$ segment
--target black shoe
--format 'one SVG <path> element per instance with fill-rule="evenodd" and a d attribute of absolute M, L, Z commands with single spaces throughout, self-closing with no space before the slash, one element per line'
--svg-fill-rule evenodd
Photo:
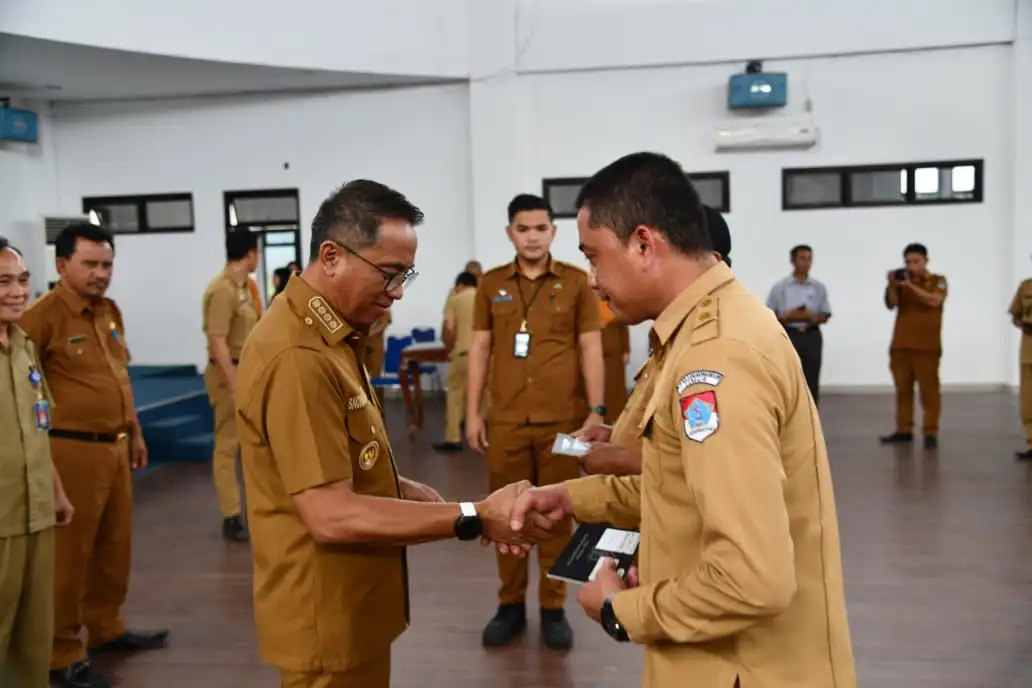
<path fill-rule="evenodd" d="M 924 437 L 924 448 L 927 450 L 933 450 L 938 447 L 938 443 L 937 436 L 930 435 Z"/>
<path fill-rule="evenodd" d="M 1018 461 L 1032 461 L 1032 448 L 1022 452 L 1016 452 L 1015 456 Z"/>
<path fill-rule="evenodd" d="M 126 631 L 122 636 L 90 650 L 91 653 L 115 652 L 132 652 L 158 649 L 164 647 L 169 633 L 167 629 L 145 631 Z"/>
<path fill-rule="evenodd" d="M 564 609 L 541 609 L 541 632 L 546 647 L 553 650 L 569 650 L 573 643 L 573 633 L 564 613 Z"/>
<path fill-rule="evenodd" d="M 110 684 L 105 676 L 95 671 L 88 660 L 83 660 L 63 669 L 50 671 L 51 685 L 60 688 L 109 688 Z"/>
<path fill-rule="evenodd" d="M 482 642 L 485 647 L 497 647 L 507 644 L 525 630 L 526 622 L 525 605 L 521 603 L 500 605 L 496 614 L 487 625 L 483 631 Z"/>
<path fill-rule="evenodd" d="M 226 540 L 234 542 L 245 542 L 249 540 L 249 535 L 242 521 L 241 517 L 238 515 L 229 518 L 225 518 L 222 525 L 222 535 Z"/>
<path fill-rule="evenodd" d="M 894 432 L 894 433 L 879 438 L 882 444 L 893 444 L 908 443 L 913 441 L 913 434 L 911 433 Z"/>
<path fill-rule="evenodd" d="M 433 444 L 433 449 L 438 452 L 445 453 L 457 453 L 463 451 L 463 445 L 459 442 L 443 442 Z"/>

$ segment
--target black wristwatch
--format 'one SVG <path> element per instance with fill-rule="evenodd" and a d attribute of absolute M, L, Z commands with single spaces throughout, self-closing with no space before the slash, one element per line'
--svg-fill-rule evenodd
<path fill-rule="evenodd" d="M 616 593 L 612 593 L 605 601 L 602 606 L 600 616 L 600 622 L 604 630 L 613 638 L 619 642 L 629 642 L 629 636 L 624 628 L 616 617 L 612 604 L 612 600 Z"/>
<path fill-rule="evenodd" d="M 461 514 L 454 523 L 454 533 L 456 538 L 463 541 L 473 540 L 481 537 L 483 530 L 483 521 L 477 513 L 475 506 L 472 502 L 460 502 Z"/>
<path fill-rule="evenodd" d="M 607 407 L 604 405 L 599 405 L 597 406 L 591 406 L 589 409 L 590 412 L 603 416 L 607 413 Z"/>

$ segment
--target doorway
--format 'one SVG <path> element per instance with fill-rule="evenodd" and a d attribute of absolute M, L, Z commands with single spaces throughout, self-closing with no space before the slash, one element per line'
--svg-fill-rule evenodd
<path fill-rule="evenodd" d="M 228 191 L 224 192 L 225 222 L 226 233 L 243 228 L 258 234 L 258 265 L 254 276 L 266 307 L 275 293 L 273 273 L 293 262 L 301 266 L 299 197 L 297 189 L 264 189 L 260 190 Z"/>

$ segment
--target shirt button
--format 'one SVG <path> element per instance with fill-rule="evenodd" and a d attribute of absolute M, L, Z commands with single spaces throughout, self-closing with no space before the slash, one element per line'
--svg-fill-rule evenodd
<path fill-rule="evenodd" d="M 376 429 L 375 426 L 371 426 L 371 433 L 374 434 L 376 433 Z"/>

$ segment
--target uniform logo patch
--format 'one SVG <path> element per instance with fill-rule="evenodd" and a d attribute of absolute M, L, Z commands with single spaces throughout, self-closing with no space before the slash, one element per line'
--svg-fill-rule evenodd
<path fill-rule="evenodd" d="M 375 439 L 364 446 L 361 450 L 359 456 L 359 467 L 363 470 L 370 470 L 376 463 L 380 453 L 380 445 Z"/>
<path fill-rule="evenodd" d="M 724 375 L 718 372 L 710 370 L 697 370 L 689 372 L 678 381 L 676 389 L 678 395 L 683 395 L 686 389 L 692 385 L 701 384 L 716 386 L 720 384 Z"/>
<path fill-rule="evenodd" d="M 711 390 L 698 393 L 679 399 L 684 423 L 684 431 L 687 438 L 699 443 L 701 443 L 719 429 L 719 416 L 715 392 Z"/>

